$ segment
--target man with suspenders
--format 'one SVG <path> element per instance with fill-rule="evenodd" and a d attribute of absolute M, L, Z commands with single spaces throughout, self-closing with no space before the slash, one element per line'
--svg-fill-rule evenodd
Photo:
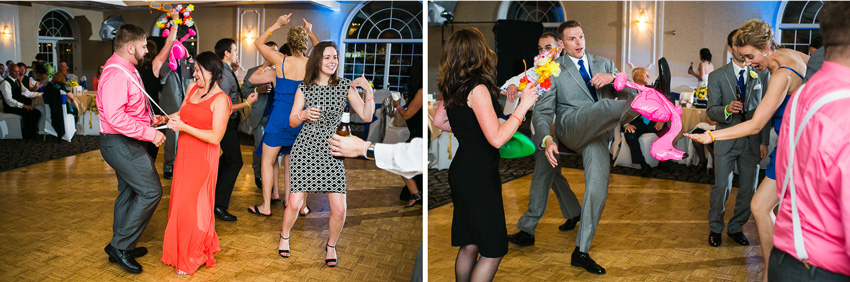
<path fill-rule="evenodd" d="M 117 177 L 119 194 L 115 201 L 112 239 L 105 249 L 110 261 L 116 262 L 127 271 L 133 273 L 141 273 L 142 267 L 134 258 L 147 254 L 147 248 L 135 246 L 152 216 L 162 196 L 162 186 L 152 158 L 147 152 L 147 141 L 159 146 L 165 142 L 165 135 L 151 126 L 163 122 L 162 116 L 154 116 L 141 83 L 141 79 L 134 66 L 139 62 L 148 51 L 146 44 L 146 31 L 140 27 L 126 23 L 118 29 L 113 43 L 114 53 L 107 61 L 102 75 L 96 102 L 100 115 L 100 150 L 103 158 L 114 170 Z"/>
<path fill-rule="evenodd" d="M 850 107 L 850 56 L 850 2 L 825 2 L 820 13 L 820 27 L 826 53 L 826 60 L 821 68 L 791 98 L 784 115 L 777 145 L 776 178 L 780 202 L 775 224 L 774 245 L 769 258 L 768 275 L 771 281 L 850 281 L 850 195 L 850 128 L 846 124 L 850 117 L 846 109 Z"/>

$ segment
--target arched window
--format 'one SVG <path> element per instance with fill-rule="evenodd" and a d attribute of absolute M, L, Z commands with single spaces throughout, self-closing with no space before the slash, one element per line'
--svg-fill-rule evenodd
<path fill-rule="evenodd" d="M 343 54 L 343 77 L 353 79 L 363 74 L 374 84 L 376 89 L 386 89 L 394 91 L 404 92 L 408 78 L 408 74 L 415 58 L 422 56 L 422 2 L 390 1 L 388 2 L 367 2 L 354 9 L 347 22 L 342 41 Z"/>
<path fill-rule="evenodd" d="M 72 17 L 64 11 L 58 9 L 54 9 L 45 13 L 40 20 L 38 30 L 38 54 L 43 54 L 48 62 L 55 67 L 57 62 L 66 62 L 71 73 L 75 72 L 74 55 L 73 57 L 75 40 L 74 35 L 74 27 L 71 21 Z"/>
<path fill-rule="evenodd" d="M 779 12 L 778 22 L 776 25 L 777 29 L 778 43 L 785 48 L 790 48 L 808 54 L 809 47 L 814 39 L 820 37 L 819 28 L 819 13 L 823 5 L 823 1 L 789 1 L 782 3 Z"/>
<path fill-rule="evenodd" d="M 539 22 L 543 24 L 546 31 L 555 31 L 560 23 L 565 21 L 564 11 L 560 1 L 503 1 L 499 10 L 499 19 L 516 20 Z"/>
<path fill-rule="evenodd" d="M 196 35 L 188 38 L 183 42 L 184 48 L 185 46 L 189 54 L 194 58 L 197 54 L 198 34 L 197 23 L 191 27 L 188 27 L 184 25 L 178 25 L 178 35 L 182 36 L 186 33 L 188 29 L 192 29 L 195 31 Z M 152 31 L 151 36 L 152 38 L 160 48 L 165 44 L 166 38 L 162 36 L 162 30 L 155 23 L 166 19 L 167 16 L 164 12 L 153 24 L 151 29 Z M 177 40 L 179 40 L 183 37 L 178 37 Z"/>

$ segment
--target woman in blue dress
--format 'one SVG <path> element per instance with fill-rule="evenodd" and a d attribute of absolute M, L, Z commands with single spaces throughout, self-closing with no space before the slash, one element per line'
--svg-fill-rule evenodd
<path fill-rule="evenodd" d="M 289 23 L 291 14 L 282 16 L 260 36 L 254 43 L 255 47 L 265 59 L 272 62 L 275 68 L 267 71 L 256 72 L 250 79 L 250 83 L 259 84 L 273 82 L 275 86 L 268 122 L 262 142 L 262 147 L 257 150 L 261 152 L 261 169 L 263 192 L 263 204 L 248 207 L 249 213 L 265 216 L 271 216 L 271 196 L 273 188 L 279 185 L 278 177 L 281 165 L 277 162 L 278 156 L 282 154 L 282 158 L 284 174 L 284 192 L 282 196 L 286 205 L 289 193 L 289 154 L 296 138 L 302 126 L 291 127 L 289 123 L 289 117 L 294 99 L 295 93 L 305 76 L 307 59 L 304 54 L 308 48 L 307 38 L 313 39 L 314 46 L 317 41 L 311 31 L 312 25 L 305 20 L 302 26 L 291 27 L 287 35 L 287 43 L 292 55 L 288 56 L 274 50 L 264 44 L 274 31 Z M 300 205 L 302 216 L 309 212 L 304 200 Z"/>
<path fill-rule="evenodd" d="M 780 48 L 773 39 L 773 28 L 764 21 L 756 20 L 750 20 L 741 27 L 733 39 L 733 44 L 739 54 L 744 58 L 746 66 L 750 66 L 760 71 L 768 70 L 771 75 L 767 88 L 761 102 L 756 109 L 752 119 L 726 129 L 698 134 L 692 134 L 687 136 L 698 142 L 705 144 L 720 140 L 731 140 L 759 133 L 764 126 L 773 126 L 778 135 L 786 104 L 790 97 L 805 80 L 801 73 L 806 73 L 806 65 L 810 56 L 792 49 Z M 773 243 L 774 223 L 775 217 L 772 211 L 779 201 L 777 193 L 775 175 L 775 162 L 776 150 L 770 153 L 771 160 L 766 170 L 766 177 L 759 186 L 753 197 L 750 208 L 756 222 L 766 267 Z M 767 276 L 765 271 L 764 279 L 766 282 Z"/>

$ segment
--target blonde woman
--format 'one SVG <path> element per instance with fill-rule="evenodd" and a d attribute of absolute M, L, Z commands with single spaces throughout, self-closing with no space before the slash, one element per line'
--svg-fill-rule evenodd
<path fill-rule="evenodd" d="M 778 134 L 786 103 L 790 96 L 803 82 L 809 56 L 805 54 L 792 49 L 780 48 L 773 38 L 773 28 L 764 21 L 756 20 L 750 20 L 741 27 L 733 40 L 733 44 L 739 54 L 744 58 L 746 66 L 750 66 L 760 71 L 768 70 L 771 75 L 765 94 L 755 111 L 752 118 L 735 126 L 715 131 L 709 131 L 699 134 L 684 134 L 695 141 L 706 144 L 721 140 L 731 140 L 759 133 L 764 126 L 773 126 Z M 771 159 L 766 172 L 766 177 L 757 189 L 753 197 L 750 207 L 757 224 L 765 265 L 768 265 L 770 251 L 773 245 L 774 222 L 775 218 L 772 212 L 773 208 L 778 204 L 775 175 L 775 163 L 776 149 L 770 155 Z M 728 109 L 732 113 L 737 113 L 741 109 Z"/>

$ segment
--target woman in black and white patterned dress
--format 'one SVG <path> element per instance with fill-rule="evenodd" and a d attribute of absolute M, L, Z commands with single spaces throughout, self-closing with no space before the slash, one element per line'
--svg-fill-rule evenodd
<path fill-rule="evenodd" d="M 299 203 L 303 201 L 306 193 L 327 193 L 331 211 L 329 226 L 329 238 L 326 247 L 326 264 L 331 267 L 337 266 L 335 246 L 344 223 L 347 206 L 346 201 L 346 182 L 343 161 L 332 157 L 327 142 L 335 132 L 346 103 L 350 103 L 352 109 L 363 121 L 370 122 L 375 108 L 373 92 L 364 76 L 352 80 L 337 77 L 338 55 L 337 46 L 332 42 L 321 42 L 315 46 L 308 60 L 305 78 L 296 93 L 292 111 L 290 117 L 290 126 L 295 127 L 306 121 L 293 146 L 290 165 L 291 173 L 291 193 L 285 210 L 279 246 L 279 254 L 286 259 L 290 256 L 289 245 L 290 231 L 298 216 Z M 358 94 L 356 87 L 362 88 L 367 92 L 365 101 Z"/>

